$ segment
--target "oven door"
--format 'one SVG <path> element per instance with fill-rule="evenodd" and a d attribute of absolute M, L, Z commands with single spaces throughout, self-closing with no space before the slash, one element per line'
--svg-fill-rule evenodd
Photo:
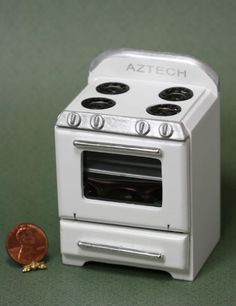
<path fill-rule="evenodd" d="M 171 231 L 187 232 L 189 224 L 189 141 L 181 142 L 167 140 L 147 139 L 139 137 L 115 135 L 102 133 L 56 128 L 56 154 L 59 212 L 60 218 L 83 220 L 96 222 L 116 224 L 147 228 L 153 228 Z"/>

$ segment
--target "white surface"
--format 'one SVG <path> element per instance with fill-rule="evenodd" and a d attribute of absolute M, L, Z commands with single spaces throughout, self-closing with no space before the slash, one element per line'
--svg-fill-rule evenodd
<path fill-rule="evenodd" d="M 59 215 L 62 218 L 74 218 L 75 214 L 77 219 L 108 223 L 128 225 L 138 227 L 144 227 L 162 229 L 174 231 L 189 232 L 189 142 L 174 142 L 161 140 L 145 139 L 137 137 L 133 137 L 113 135 L 104 133 L 97 136 L 97 133 L 66 129 L 56 128 L 56 152 L 57 172 Z M 73 144 L 74 140 L 83 140 L 88 141 L 120 144 L 154 148 L 160 148 L 162 154 L 160 158 L 162 165 L 163 199 L 162 207 L 153 207 L 131 204 L 116 203 L 116 202 L 87 199 L 83 196 L 82 177 L 83 172 L 82 159 L 82 150 L 77 148 Z M 117 150 L 116 153 L 122 154 L 122 151 Z M 153 158 L 158 158 L 158 156 L 153 155 Z"/>
<path fill-rule="evenodd" d="M 191 264 L 191 272 L 194 278 L 195 277 L 220 238 L 220 131 L 219 100 L 215 100 L 214 102 L 201 119 L 195 126 L 192 132 L 191 153 L 191 164 L 190 168 L 191 178 Z M 207 97 L 207 101 L 211 101 L 210 97 Z"/>
<path fill-rule="evenodd" d="M 219 78 L 217 74 L 209 65 L 202 61 L 191 56 L 184 54 L 179 54 L 167 52 L 159 52 L 147 50 L 140 50 L 125 48 L 121 48 L 119 49 L 113 49 L 107 50 L 98 55 L 90 64 L 89 72 L 91 73 L 95 70 L 97 66 L 101 64 L 102 61 L 112 57 L 126 57 L 130 59 L 135 59 L 139 58 L 140 59 L 161 60 L 165 60 L 170 62 L 187 63 L 190 65 L 199 67 L 197 68 L 208 75 L 208 76 L 215 84 L 217 87 L 219 84 Z M 169 71 L 171 77 L 171 71 Z M 172 75 L 173 77 L 173 70 Z"/>
<path fill-rule="evenodd" d="M 217 88 L 218 82 L 217 74 L 212 69 L 201 62 L 189 57 L 176 54 L 153 53 L 142 51 L 141 53 L 137 54 L 136 50 L 130 50 L 124 53 L 121 49 L 109 54 L 100 61 L 90 70 L 89 79 L 89 83 L 101 79 L 99 78 L 107 77 L 111 78 L 118 77 L 125 79 L 130 78 L 134 80 L 139 80 L 148 81 L 181 83 L 183 85 L 189 86 L 194 85 L 206 88 L 213 92 L 216 96 L 218 90 Z"/>
<path fill-rule="evenodd" d="M 156 82 L 144 80 L 123 79 L 118 77 L 112 78 L 98 78 L 100 79 L 89 83 L 79 94 L 66 108 L 68 111 L 89 112 L 107 115 L 122 116 L 133 118 L 138 118 L 176 122 L 181 122 L 184 117 L 194 104 L 198 103 L 199 99 L 206 89 L 193 85 L 188 85 L 188 88 L 192 90 L 194 94 L 191 99 L 179 102 L 170 102 L 160 98 L 159 93 L 163 90 L 170 87 L 180 87 L 184 85 L 180 82 L 171 83 L 163 82 Z M 96 88 L 100 83 L 111 82 L 122 82 L 126 84 L 130 87 L 130 90 L 122 94 L 114 95 L 108 95 L 102 94 L 96 91 Z M 108 109 L 96 110 L 87 109 L 81 105 L 81 101 L 91 97 L 105 97 L 115 101 L 116 105 Z M 149 107 L 158 104 L 177 104 L 182 108 L 181 112 L 172 116 L 155 116 L 147 113 L 146 109 Z"/>
<path fill-rule="evenodd" d="M 157 267 L 163 270 L 167 268 L 174 268 L 180 270 L 184 270 L 188 265 L 188 258 L 189 240 L 188 235 L 184 234 L 169 233 L 150 230 L 143 230 L 126 227 L 96 224 L 96 223 L 62 220 L 60 221 L 61 243 L 61 253 L 68 258 L 78 259 L 78 266 L 88 261 L 96 261 L 120 263 L 129 263 L 141 265 L 145 267 Z M 76 244 L 80 241 L 84 241 L 92 243 L 115 246 L 118 248 L 125 248 L 134 249 L 147 252 L 156 253 L 160 253 L 163 255 L 163 259 L 158 259 L 151 257 L 143 256 L 132 254 L 127 254 L 115 251 L 86 249 L 82 248 Z M 71 264 L 68 260 L 67 264 Z"/>
<path fill-rule="evenodd" d="M 133 136 L 118 135 L 82 130 L 55 128 L 59 217 L 70 219 L 75 218 L 89 222 L 66 220 L 61 220 L 61 247 L 63 262 L 67 264 L 83 265 L 85 261 L 94 260 L 149 268 L 166 270 L 175 278 L 189 280 L 193 280 L 219 240 L 220 234 L 220 143 L 219 104 L 217 82 L 214 74 L 204 66 L 187 58 L 176 56 L 165 57 L 155 54 L 151 56 L 143 53 L 109 53 L 93 63 L 89 78 L 89 84 L 74 100 L 66 109 L 74 111 L 87 112 L 80 104 L 82 99 L 94 96 L 101 96 L 113 99 L 117 102 L 116 107 L 105 110 L 89 110 L 89 112 L 118 116 L 159 120 L 181 122 L 187 131 L 189 138 L 182 142 Z M 163 207 L 152 207 L 84 199 L 82 192 L 82 185 L 81 150 L 73 146 L 73 140 L 82 140 L 157 148 L 161 148 L 161 154 L 163 185 Z M 147 107 L 159 103 L 163 104 L 170 103 L 157 97 L 161 90 L 173 86 L 185 86 L 193 90 L 194 94 L 193 98 L 180 102 L 171 102 L 182 107 L 182 112 L 174 116 L 164 117 L 150 116 L 146 111 Z M 139 258 L 127 257 L 106 253 L 92 252 L 78 249 L 77 243 L 80 238 L 89 242 L 122 246 L 129 248 L 136 248 L 145 251 L 165 252 L 165 262 L 159 264 Z M 130 91 L 120 95 L 102 95 L 97 93 L 95 89 L 96 85 L 107 81 L 127 83 L 130 87 Z M 158 229 L 167 230 L 169 225 L 170 232 L 162 232 Z M 127 69 L 131 62 L 135 69 Z M 118 225 L 106 225 L 101 223 L 109 223 Z M 186 233 L 173 233 L 178 231 Z"/>

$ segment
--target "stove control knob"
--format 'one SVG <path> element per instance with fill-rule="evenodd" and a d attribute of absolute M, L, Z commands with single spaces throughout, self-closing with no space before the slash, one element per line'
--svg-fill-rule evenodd
<path fill-rule="evenodd" d="M 150 124 L 146 121 L 141 120 L 137 122 L 136 125 L 136 132 L 140 135 L 144 135 L 148 134 L 148 133 L 150 130 Z"/>
<path fill-rule="evenodd" d="M 94 129 L 98 130 L 103 128 L 104 124 L 104 118 L 100 115 L 95 115 L 91 118 L 91 122 L 90 122 L 93 129 Z"/>
<path fill-rule="evenodd" d="M 164 138 L 167 138 L 171 137 L 172 133 L 173 135 L 173 127 L 171 125 L 167 123 L 164 123 L 160 125 L 159 130 L 160 135 Z"/>
<path fill-rule="evenodd" d="M 74 112 L 70 112 L 67 117 L 67 121 L 68 125 L 72 127 L 76 127 L 79 126 L 79 125 L 81 121 L 80 115 Z"/>

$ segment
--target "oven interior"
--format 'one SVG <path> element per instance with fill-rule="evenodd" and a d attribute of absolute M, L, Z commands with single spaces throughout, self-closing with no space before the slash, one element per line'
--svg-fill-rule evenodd
<path fill-rule="evenodd" d="M 162 206 L 162 180 L 161 161 L 158 159 L 136 156 L 88 151 L 84 151 L 82 155 L 83 171 L 83 190 L 85 198 L 91 199 L 95 199 L 104 201 L 119 202 L 130 204 L 146 205 L 160 207 Z"/>

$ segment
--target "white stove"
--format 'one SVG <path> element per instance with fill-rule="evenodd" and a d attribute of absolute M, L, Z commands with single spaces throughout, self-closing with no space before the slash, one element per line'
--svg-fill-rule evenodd
<path fill-rule="evenodd" d="M 59 116 L 55 128 L 58 197 L 61 237 L 61 250 L 63 263 L 82 266 L 86 261 L 97 261 L 163 270 L 168 272 L 176 279 L 193 280 L 218 241 L 220 236 L 220 139 L 218 77 L 209 66 L 188 56 L 123 49 L 103 52 L 92 62 L 89 73 L 88 85 L 66 108 Z"/>

